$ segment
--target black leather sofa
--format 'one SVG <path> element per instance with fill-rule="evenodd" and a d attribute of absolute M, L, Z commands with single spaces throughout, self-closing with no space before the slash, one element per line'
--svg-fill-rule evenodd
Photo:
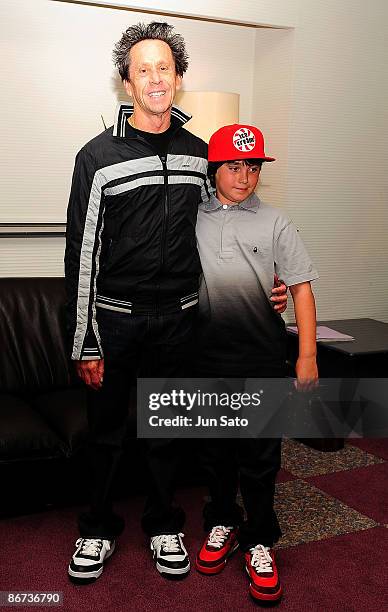
<path fill-rule="evenodd" d="M 84 386 L 78 379 L 70 359 L 66 338 L 64 313 L 65 295 L 64 278 L 1 278 L 0 284 L 0 483 L 2 490 L 0 505 L 0 515 L 39 509 L 51 504 L 63 503 L 67 504 L 82 501 L 85 495 L 84 450 L 87 437 L 86 394 Z M 131 442 L 128 446 L 126 461 L 132 461 L 137 454 L 135 435 L 135 407 L 133 402 L 129 413 Z M 128 487 L 135 484 L 127 477 Z"/>
<path fill-rule="evenodd" d="M 72 456 L 85 438 L 87 430 L 84 388 L 79 384 L 67 354 L 64 320 L 64 281 L 60 278 L 2 278 L 0 284 L 0 461 L 9 463 L 24 460 L 49 459 Z"/>
<path fill-rule="evenodd" d="M 85 448 L 88 434 L 85 386 L 78 379 L 69 356 L 65 327 L 65 297 L 64 278 L 0 278 L 0 517 L 38 510 L 51 506 L 79 504 L 87 500 L 87 478 Z M 144 466 L 142 441 L 136 439 L 136 403 L 134 390 L 128 405 L 128 435 L 122 460 L 113 487 L 116 498 L 144 491 L 144 485 L 147 481 Z M 182 468 L 181 483 L 203 482 L 196 461 L 188 461 Z"/>

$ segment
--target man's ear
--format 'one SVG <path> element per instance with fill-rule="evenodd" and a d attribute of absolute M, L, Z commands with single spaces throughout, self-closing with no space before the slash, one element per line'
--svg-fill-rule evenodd
<path fill-rule="evenodd" d="M 124 80 L 123 83 L 123 85 L 125 89 L 128 96 L 132 98 L 132 88 L 131 84 L 129 80 Z"/>
<path fill-rule="evenodd" d="M 176 75 L 176 90 L 178 91 L 180 90 L 182 85 L 182 81 L 183 77 L 179 75 Z"/>

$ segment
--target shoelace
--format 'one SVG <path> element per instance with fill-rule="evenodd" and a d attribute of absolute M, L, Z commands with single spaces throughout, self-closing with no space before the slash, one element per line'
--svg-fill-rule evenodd
<path fill-rule="evenodd" d="M 257 573 L 264 572 L 273 572 L 272 563 L 272 559 L 269 552 L 270 548 L 262 545 L 258 545 L 250 550 L 252 554 L 251 563 Z"/>
<path fill-rule="evenodd" d="M 81 554 L 91 556 L 98 556 L 101 549 L 103 545 L 103 539 L 85 539 L 79 538 L 76 543 L 76 546 L 79 546 L 82 541 L 82 546 L 80 552 Z"/>
<path fill-rule="evenodd" d="M 158 536 L 152 539 L 159 540 L 159 541 L 164 551 L 170 553 L 177 553 L 182 551 L 181 544 L 178 536 L 184 537 L 183 532 L 178 534 L 170 534 Z"/>
<path fill-rule="evenodd" d="M 211 531 L 208 540 L 208 544 L 215 548 L 221 548 L 228 537 L 233 527 L 214 526 Z"/>

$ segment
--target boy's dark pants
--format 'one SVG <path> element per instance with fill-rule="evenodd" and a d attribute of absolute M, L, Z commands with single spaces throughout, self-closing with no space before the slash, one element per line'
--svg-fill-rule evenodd
<path fill-rule="evenodd" d="M 216 525 L 239 526 L 239 540 L 241 549 L 245 551 L 259 544 L 271 547 L 282 535 L 274 508 L 275 479 L 281 465 L 281 439 L 264 438 L 208 439 L 204 438 L 200 445 L 200 455 L 203 468 L 207 475 L 211 501 L 204 506 L 204 527 L 207 532 Z M 285 367 L 281 365 L 260 367 L 255 370 L 244 373 L 244 377 L 265 378 L 285 377 Z M 246 513 L 246 520 L 243 519 L 243 509 L 235 502 L 239 484 Z M 202 371 L 202 376 L 209 378 L 226 377 L 225 373 L 215 372 L 211 373 Z M 230 378 L 242 377 L 241 372 L 235 372 Z"/>
<path fill-rule="evenodd" d="M 147 377 L 181 377 L 187 374 L 186 367 L 196 314 L 196 308 L 190 308 L 174 314 L 154 316 L 138 316 L 106 310 L 98 310 L 98 323 L 104 349 L 105 369 L 102 388 L 98 391 L 88 390 L 88 416 L 90 435 L 88 458 L 91 504 L 90 511 L 79 516 L 79 526 L 81 537 L 94 537 L 113 539 L 121 533 L 124 527 L 124 520 L 112 512 L 111 486 L 122 451 L 123 444 L 127 431 L 129 397 L 131 387 L 135 384 L 137 375 Z M 181 440 L 156 439 L 145 441 L 145 460 L 148 470 L 148 496 L 142 519 L 143 530 L 149 535 L 157 535 L 163 533 L 176 533 L 181 531 L 185 518 L 183 510 L 174 506 L 173 501 L 176 473 L 182 461 L 182 444 Z M 139 468 L 134 464 L 133 473 Z"/>

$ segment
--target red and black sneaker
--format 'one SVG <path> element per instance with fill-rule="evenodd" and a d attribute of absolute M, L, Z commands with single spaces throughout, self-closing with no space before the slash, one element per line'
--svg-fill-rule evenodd
<path fill-rule="evenodd" d="M 217 526 L 212 528 L 196 558 L 196 569 L 200 572 L 206 574 L 216 574 L 222 571 L 225 566 L 228 559 L 239 546 L 237 539 L 238 529 L 233 527 Z"/>
<path fill-rule="evenodd" d="M 262 601 L 275 602 L 281 598 L 282 594 L 282 588 L 279 579 L 273 550 L 268 547 L 259 544 L 245 554 L 246 564 L 246 570 L 249 576 L 250 582 L 249 590 L 252 597 L 256 600 Z"/>

